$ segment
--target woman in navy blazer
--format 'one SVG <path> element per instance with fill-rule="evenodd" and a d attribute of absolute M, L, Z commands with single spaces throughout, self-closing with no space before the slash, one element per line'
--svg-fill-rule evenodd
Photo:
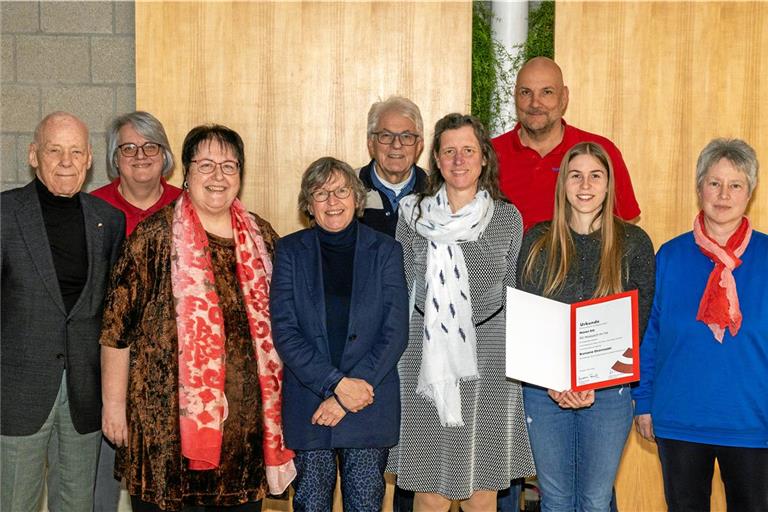
<path fill-rule="evenodd" d="M 385 485 L 383 476 L 389 449 L 398 442 L 400 413 L 399 381 L 397 363 L 408 342 L 407 294 L 401 245 L 392 238 L 375 231 L 356 221 L 364 210 L 365 189 L 349 164 L 327 157 L 314 161 L 303 174 L 298 208 L 313 221 L 313 226 L 283 238 L 277 244 L 271 292 L 271 314 L 274 342 L 285 365 L 283 408 L 285 444 L 296 452 L 295 462 L 298 474 L 294 482 L 293 511 L 331 511 L 336 478 L 337 457 L 340 468 L 344 511 L 381 511 Z"/>

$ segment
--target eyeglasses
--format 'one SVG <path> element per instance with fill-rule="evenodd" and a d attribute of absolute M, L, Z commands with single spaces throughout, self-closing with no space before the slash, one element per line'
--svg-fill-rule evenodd
<path fill-rule="evenodd" d="M 408 132 L 393 133 L 388 131 L 382 131 L 380 132 L 373 132 L 373 135 L 380 144 L 390 145 L 394 143 L 395 139 L 398 139 L 401 145 L 406 146 L 411 146 L 415 145 L 419 138 L 419 135 Z"/>
<path fill-rule="evenodd" d="M 347 186 L 343 187 L 340 187 L 332 191 L 330 191 L 323 189 L 316 189 L 310 194 L 315 201 L 320 202 L 324 202 L 328 200 L 332 193 L 336 198 L 341 199 L 345 199 L 349 197 L 352 192 L 352 188 Z"/>
<path fill-rule="evenodd" d="M 207 159 L 202 159 L 198 160 L 190 160 L 197 165 L 197 171 L 202 174 L 212 174 L 218 165 L 221 169 L 222 173 L 226 175 L 233 175 L 238 174 L 240 166 L 238 162 L 228 160 L 221 162 L 217 162 Z"/>
<path fill-rule="evenodd" d="M 118 148 L 124 157 L 135 157 L 140 149 L 146 157 L 150 157 L 158 155 L 163 145 L 152 142 L 147 142 L 140 146 L 133 143 L 127 143 L 119 145 Z"/>

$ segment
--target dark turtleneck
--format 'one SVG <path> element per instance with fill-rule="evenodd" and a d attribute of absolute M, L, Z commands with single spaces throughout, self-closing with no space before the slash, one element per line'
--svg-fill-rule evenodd
<path fill-rule="evenodd" d="M 321 251 L 324 293 L 326 310 L 326 324 L 331 362 L 338 369 L 346 342 L 349 320 L 349 314 L 352 290 L 354 255 L 357 237 L 358 221 L 353 219 L 349 226 L 338 232 L 328 232 L 317 226 L 316 229 Z"/>
<path fill-rule="evenodd" d="M 87 281 L 88 263 L 84 221 L 79 193 L 71 197 L 66 197 L 53 195 L 37 177 L 35 183 L 42 211 L 44 222 L 59 286 L 67 313 L 69 313 L 77 301 Z"/>

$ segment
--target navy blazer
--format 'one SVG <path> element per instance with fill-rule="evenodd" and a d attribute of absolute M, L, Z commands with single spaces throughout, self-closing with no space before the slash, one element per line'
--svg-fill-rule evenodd
<path fill-rule="evenodd" d="M 329 354 L 320 247 L 316 229 L 305 229 L 277 241 L 270 297 L 271 316 L 274 344 L 285 365 L 283 399 L 283 427 L 287 447 L 300 450 L 385 447 L 396 445 L 399 435 L 400 393 L 397 363 L 408 343 L 408 294 L 404 275 L 402 248 L 398 242 L 359 223 L 354 259 L 353 280 L 347 340 L 339 367 L 333 367 Z M 311 424 L 311 418 L 324 399 L 333 395 L 333 387 L 343 376 L 363 379 L 374 387 L 374 403 L 356 413 L 347 413 L 337 426 L 330 427 Z"/>
<path fill-rule="evenodd" d="M 83 192 L 79 194 L 84 222 L 88 262 L 87 280 L 77 301 L 68 314 L 64 305 L 34 180 L 26 186 L 2 193 L 1 257 L 2 279 L 2 328 L 0 412 L 2 435 L 17 436 L 29 435 L 38 431 L 46 420 L 56 398 L 65 367 L 70 412 L 75 429 L 82 434 L 101 429 L 100 349 L 99 342 L 103 301 L 111 268 L 118 256 L 125 232 L 124 214 L 100 199 Z"/>

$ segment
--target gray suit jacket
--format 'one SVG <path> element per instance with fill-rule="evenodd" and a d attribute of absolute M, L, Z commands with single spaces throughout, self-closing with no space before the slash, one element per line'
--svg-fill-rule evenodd
<path fill-rule="evenodd" d="M 85 193 L 80 194 L 86 237 L 88 260 L 87 281 L 77 302 L 68 315 L 62 299 L 37 192 L 33 182 L 24 187 L 3 192 L 0 198 L 1 219 L 0 230 L 2 281 L 0 359 L 0 434 L 14 436 L 29 435 L 38 431 L 51 411 L 66 367 L 70 411 L 75 428 L 79 433 L 88 433 L 101 429 L 100 359 L 99 338 L 103 301 L 112 264 L 116 261 L 125 233 L 124 214 L 101 200 Z"/>

